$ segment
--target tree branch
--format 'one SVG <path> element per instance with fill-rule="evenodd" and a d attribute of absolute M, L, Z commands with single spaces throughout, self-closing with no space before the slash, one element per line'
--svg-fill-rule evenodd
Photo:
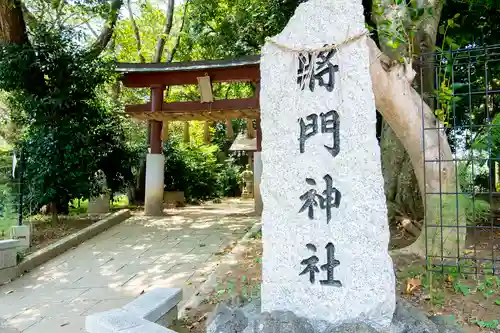
<path fill-rule="evenodd" d="M 146 61 L 141 51 L 142 49 L 140 33 L 138 27 L 134 18 L 131 6 L 131 0 L 127 0 L 127 4 L 129 16 L 130 19 L 133 27 L 135 37 L 137 46 L 138 57 L 139 57 L 141 63 L 145 63 Z"/>
<path fill-rule="evenodd" d="M 167 62 L 170 63 L 174 58 L 179 46 L 182 32 L 184 28 L 186 16 L 187 16 L 187 12 L 188 8 L 189 0 L 186 0 L 182 17 L 182 20 L 178 35 L 173 48 L 167 57 Z"/>
<path fill-rule="evenodd" d="M 174 4 L 174 0 L 167 0 L 166 18 L 166 22 L 164 32 L 158 38 L 156 46 L 156 51 L 152 62 L 157 63 L 161 61 L 162 56 L 167 39 L 169 36 L 172 28 L 173 20 Z"/>
<path fill-rule="evenodd" d="M 94 43 L 91 48 L 91 52 L 95 54 L 99 54 L 105 49 L 109 42 L 113 34 L 114 28 L 116 24 L 119 14 L 119 12 L 123 4 L 123 0 L 112 0 L 110 7 L 110 11 L 109 15 L 101 32 L 98 39 Z"/>
<path fill-rule="evenodd" d="M 36 23 L 36 19 L 35 17 L 29 10 L 23 2 L 22 4 L 21 4 L 25 21 L 29 27 L 35 24 Z"/>
<path fill-rule="evenodd" d="M 93 26 L 91 26 L 89 21 L 86 21 L 85 23 L 87 27 L 91 32 L 94 36 L 96 38 L 100 37 L 99 36 L 96 31 L 91 27 Z"/>

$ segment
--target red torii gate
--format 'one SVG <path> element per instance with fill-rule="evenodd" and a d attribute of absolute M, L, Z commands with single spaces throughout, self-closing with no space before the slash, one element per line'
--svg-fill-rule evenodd
<path fill-rule="evenodd" d="M 256 212 L 260 213 L 262 209 L 259 189 L 261 168 L 260 154 L 261 148 L 260 109 L 259 103 L 260 85 L 260 56 L 252 56 L 231 60 L 216 60 L 170 63 L 118 63 L 116 71 L 121 74 L 121 81 L 125 87 L 134 88 L 150 88 L 151 92 L 150 102 L 145 104 L 129 105 L 125 107 L 125 112 L 134 118 L 148 121 L 150 125 L 150 150 L 147 157 L 146 170 L 145 215 L 161 215 L 163 210 L 164 174 L 164 160 L 162 149 L 162 130 L 163 122 L 199 120 L 212 121 L 225 121 L 236 118 L 255 119 L 257 124 L 256 134 L 257 144 L 257 152 L 254 156 L 254 184 L 255 206 Z M 164 103 L 164 93 L 167 87 L 178 85 L 199 84 L 198 79 L 207 77 L 213 82 L 249 82 L 254 83 L 257 89 L 254 95 L 250 98 L 214 100 L 210 102 L 180 102 Z"/>

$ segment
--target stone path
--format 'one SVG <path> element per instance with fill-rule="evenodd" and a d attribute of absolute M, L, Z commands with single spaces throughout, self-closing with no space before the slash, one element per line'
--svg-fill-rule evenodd
<path fill-rule="evenodd" d="M 84 332 L 85 315 L 108 310 L 122 306 L 139 296 L 142 291 L 147 291 L 155 287 L 183 287 L 183 302 L 187 301 L 215 268 L 222 257 L 221 250 L 232 241 L 238 241 L 259 218 L 247 214 L 253 211 L 253 201 L 230 200 L 220 204 L 213 204 L 203 207 L 190 207 L 168 212 L 168 216 L 157 218 L 146 217 L 137 215 L 56 258 L 26 275 L 0 288 L 0 332 L 52 333 L 67 332 Z"/>

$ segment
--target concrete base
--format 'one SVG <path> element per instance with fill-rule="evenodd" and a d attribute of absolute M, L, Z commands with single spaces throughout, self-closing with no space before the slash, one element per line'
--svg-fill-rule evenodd
<path fill-rule="evenodd" d="M 88 207 L 88 211 L 87 209 L 88 214 L 99 214 L 108 213 L 110 210 L 110 195 L 108 194 L 103 194 L 98 197 L 92 198 L 89 200 Z"/>
<path fill-rule="evenodd" d="M 261 215 L 263 210 L 263 204 L 260 192 L 260 187 L 262 171 L 262 167 L 261 152 L 254 152 L 253 157 L 253 162 L 254 164 L 253 168 L 254 182 L 253 186 L 254 188 L 253 194 L 254 200 L 255 214 Z"/>
<path fill-rule="evenodd" d="M 16 276 L 17 268 L 16 269 L 17 261 L 17 252 L 20 241 L 16 240 L 4 240 L 0 242 L 0 285 L 4 283 L 8 282 Z"/>
<path fill-rule="evenodd" d="M 182 289 L 176 288 L 158 288 L 142 295 L 122 308 L 137 317 L 138 317 L 160 325 L 167 328 L 172 326 L 173 322 L 177 319 L 178 311 L 177 305 L 182 301 Z"/>
<path fill-rule="evenodd" d="M 112 333 L 116 332 L 125 333 L 176 333 L 166 327 L 172 326 L 173 321 L 177 319 L 177 305 L 182 299 L 182 290 L 175 288 L 159 288 L 140 296 L 130 303 L 119 309 L 93 314 L 86 317 L 86 330 L 90 333 Z"/>
<path fill-rule="evenodd" d="M 30 248 L 31 244 L 31 226 L 27 225 L 24 225 L 20 226 L 13 226 L 11 229 L 11 238 L 19 241 L 19 248 L 22 249 L 26 249 Z"/>
<path fill-rule="evenodd" d="M 161 216 L 163 213 L 164 180 L 164 156 L 161 154 L 148 154 L 146 161 L 146 172 L 145 195 L 145 215 L 152 216 Z"/>

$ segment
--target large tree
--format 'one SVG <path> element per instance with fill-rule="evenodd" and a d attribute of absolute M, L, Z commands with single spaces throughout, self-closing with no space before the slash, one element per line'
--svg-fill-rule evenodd
<path fill-rule="evenodd" d="M 425 217 L 421 193 L 458 192 L 454 163 L 442 163 L 440 170 L 437 163 L 426 165 L 424 176 L 422 124 L 427 127 L 443 127 L 449 120 L 438 112 L 442 105 L 434 105 L 431 95 L 436 93 L 435 74 L 431 57 L 420 56 L 435 51 L 437 45 L 443 48 L 456 47 L 459 36 L 471 43 L 471 36 L 455 29 L 460 26 L 455 22 L 473 10 L 477 17 L 484 15 L 484 7 L 491 13 L 491 1 L 413 0 L 364 0 L 366 22 L 372 26 L 374 35 L 369 44 L 372 56 L 372 75 L 378 110 L 385 120 L 381 127 L 381 141 L 383 169 L 391 221 L 398 214 L 403 214 L 418 222 Z M 186 51 L 204 56 L 233 57 L 259 53 L 266 36 L 273 35 L 280 31 L 302 1 L 298 0 L 285 1 L 277 0 L 192 0 L 187 25 Z M 425 216 L 427 223 L 434 225 L 464 226 L 465 220 L 462 207 L 466 206 L 467 198 L 446 196 L 441 200 L 427 200 Z M 425 138 L 425 159 L 452 160 L 452 153 L 447 134 L 447 130 L 429 131 Z M 441 235 L 440 228 L 430 228 L 428 234 L 430 253 L 440 255 L 443 248 L 445 255 L 457 256 L 457 228 L 449 228 Z M 425 240 L 423 232 L 416 243 L 407 250 L 421 255 L 425 253 Z M 459 232 L 460 246 L 464 245 L 465 227 Z"/>
<path fill-rule="evenodd" d="M 51 20 L 45 20 L 39 6 L 47 4 L 43 0 L 24 3 L 19 0 L 9 0 L 0 4 L 0 52 L 2 56 L 0 62 L 0 88 L 8 93 L 6 100 L 10 109 L 12 121 L 22 127 L 22 135 L 16 143 L 18 147 L 23 147 L 26 157 L 26 189 L 35 188 L 35 198 L 38 204 L 49 204 L 56 222 L 58 212 L 67 210 L 68 201 L 74 198 L 87 198 L 100 193 L 103 189 L 99 187 L 97 173 L 102 170 L 107 176 L 108 187 L 116 191 L 130 176 L 125 166 L 131 157 L 123 139 L 123 132 L 119 118 L 100 96 L 100 87 L 114 75 L 107 61 L 99 57 L 110 40 L 123 0 L 114 0 L 110 2 L 77 1 L 70 4 L 65 1 L 52 1 L 48 9 L 55 12 Z M 86 37 L 77 31 L 77 27 L 60 18 L 65 14 L 68 18 L 82 10 L 82 6 L 92 9 L 99 8 L 98 17 L 103 18 L 104 24 L 102 31 L 89 47 L 80 44 Z M 71 7 L 69 13 L 64 11 L 64 7 Z"/>

